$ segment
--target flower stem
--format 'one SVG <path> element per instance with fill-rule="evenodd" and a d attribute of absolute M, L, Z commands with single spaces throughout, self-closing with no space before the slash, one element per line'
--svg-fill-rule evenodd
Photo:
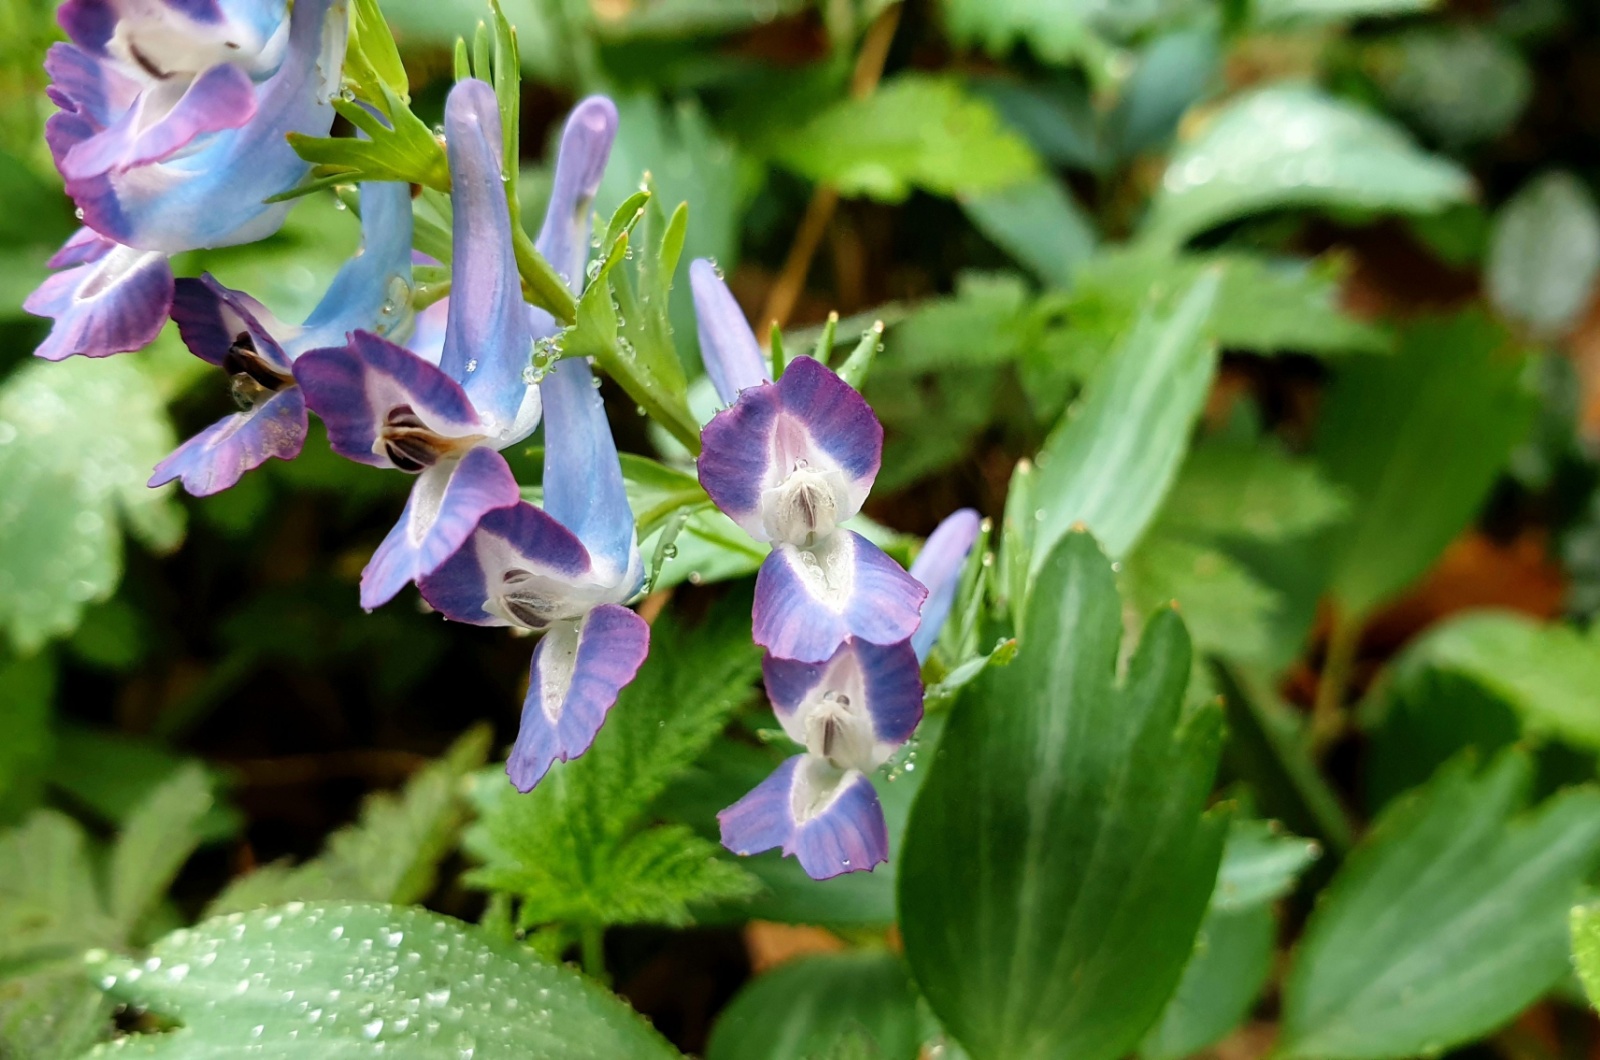
<path fill-rule="evenodd" d="M 603 943 L 604 939 L 604 927 L 598 924 L 586 923 L 580 929 L 580 945 L 581 961 L 585 972 L 592 978 L 604 984 L 609 984 L 609 976 L 606 969 Z"/>
<path fill-rule="evenodd" d="M 1314 754 L 1319 754 L 1341 736 L 1347 724 L 1344 702 L 1360 643 L 1362 624 L 1358 618 L 1335 608 L 1327 645 L 1326 655 L 1314 698 L 1310 732 L 1310 743 Z"/>

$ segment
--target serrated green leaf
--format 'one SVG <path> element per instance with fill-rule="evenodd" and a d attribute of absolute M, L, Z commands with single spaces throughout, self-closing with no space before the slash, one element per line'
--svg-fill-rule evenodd
<path fill-rule="evenodd" d="M 1600 905 L 1577 906 L 1571 910 L 1570 923 L 1573 961 L 1591 1004 L 1600 1009 Z"/>
<path fill-rule="evenodd" d="M 1493 1031 L 1557 982 L 1568 968 L 1567 916 L 1582 883 L 1600 857 L 1600 790 L 1588 787 L 1560 794 L 1520 815 L 1532 768 L 1519 752 L 1507 752 L 1477 776 L 1466 756 L 1444 767 L 1426 787 L 1394 801 L 1345 863 L 1311 916 L 1284 988 L 1282 1055 L 1347 1060 L 1435 1054 Z"/>
<path fill-rule="evenodd" d="M 1183 616 L 1198 650 L 1235 659 L 1260 659 L 1270 647 L 1270 628 L 1279 597 L 1221 550 L 1158 530 L 1144 538 L 1124 560 L 1122 582 L 1133 622 L 1161 606 L 1175 606 Z"/>
<path fill-rule="evenodd" d="M 748 696 L 758 669 L 758 654 L 748 638 L 747 606 L 736 600 L 720 609 L 707 624 L 691 632 L 664 616 L 653 623 L 651 653 L 633 682 L 624 689 L 593 746 L 582 757 L 556 765 L 532 793 L 519 795 L 497 771 L 480 775 L 471 792 L 480 817 L 463 838 L 466 850 L 483 864 L 466 876 L 470 885 L 511 894 L 520 900 L 519 920 L 524 927 L 555 923 L 601 926 L 617 923 L 687 923 L 691 901 L 748 896 L 755 888 L 747 873 L 719 855 L 719 847 L 683 827 L 650 825 L 649 805 L 716 738 L 733 709 Z"/>
<path fill-rule="evenodd" d="M 1270 440 L 1259 440 L 1254 444 L 1211 442 L 1198 445 L 1189 455 L 1158 517 L 1157 525 L 1162 531 L 1225 539 L 1245 537 L 1275 542 L 1321 530 L 1349 516 L 1351 504 L 1345 492 L 1325 479 L 1315 462 L 1290 456 L 1282 446 Z"/>
<path fill-rule="evenodd" d="M 1124 11 L 1136 20 L 1128 28 L 1133 28 L 1179 0 L 1159 0 L 1131 3 L 1115 8 L 1107 4 L 1068 0 L 1064 3 L 1047 0 L 941 0 L 948 33 L 957 44 L 979 44 L 992 55 L 1003 56 L 1019 41 L 1025 41 L 1033 52 L 1046 61 L 1062 65 L 1082 63 L 1090 68 L 1092 78 L 1105 79 L 1112 49 L 1100 34 L 1102 30 L 1118 28 L 1117 15 Z"/>
<path fill-rule="evenodd" d="M 120 828 L 156 789 L 180 770 L 197 761 L 178 754 L 154 741 L 63 721 L 57 728 L 55 753 L 47 778 L 51 787 L 71 798 L 74 807 Z M 203 840 L 211 841 L 234 835 L 241 825 L 239 810 L 214 799 L 212 808 L 195 825 Z M 224 775 L 213 771 L 210 775 L 213 790 L 226 783 Z"/>
<path fill-rule="evenodd" d="M 914 989 L 900 960 L 889 953 L 867 952 L 806 956 L 783 964 L 749 982 L 718 1017 L 706 1052 L 707 1060 L 811 1060 L 854 1039 L 873 1060 L 918 1060 L 923 1042 Z"/>
<path fill-rule="evenodd" d="M 1575 324 L 1591 300 L 1595 281 L 1600 274 L 1600 210 L 1588 188 L 1567 172 L 1547 172 L 1524 185 L 1495 216 L 1486 271 L 1489 297 L 1499 312 L 1544 339 L 1559 336 Z"/>
<path fill-rule="evenodd" d="M 1168 609 L 1150 620 L 1121 685 L 1115 680 L 1123 613 L 1109 562 L 1087 533 L 1071 533 L 1052 550 L 1033 590 L 1016 660 L 988 671 L 968 689 L 952 712 L 910 820 L 900 866 L 901 925 L 907 959 L 934 1013 L 975 1060 L 1062 1057 L 1110 1060 L 1130 1050 L 1157 1017 L 1183 970 L 1214 883 L 1227 825 L 1227 813 L 1204 814 L 1220 749 L 1220 711 L 1208 705 L 1182 718 L 1191 660 L 1184 624 Z"/>
<path fill-rule="evenodd" d="M 462 922 L 419 909 L 373 904 L 297 904 L 216 918 L 166 936 L 152 947 L 148 962 L 103 956 L 90 970 L 110 980 L 108 992 L 119 1001 L 161 1014 L 183 1024 L 173 1031 L 129 1036 L 87 1054 L 205 1060 L 248 1055 L 361 1058 L 394 1055 L 430 1060 L 472 1055 L 478 1060 L 604 1060 L 679 1056 L 640 1016 L 605 991 L 562 966 L 544 963 L 521 945 L 497 941 Z"/>
<path fill-rule="evenodd" d="M 1204 131 L 1174 154 L 1139 235 L 1142 241 L 1156 246 L 1176 246 L 1215 226 L 1253 213 L 1288 208 L 1346 208 L 1405 213 L 1431 213 L 1469 198 L 1473 187 L 1467 174 L 1448 160 L 1421 152 L 1399 129 L 1381 117 L 1307 87 L 1272 86 L 1238 97 L 1213 117 Z"/>
<path fill-rule="evenodd" d="M 398 794 L 375 791 L 364 800 L 359 820 L 329 835 L 321 854 L 293 868 L 281 863 L 270 864 L 234 880 L 207 908 L 210 915 L 293 901 L 361 900 L 406 904 L 423 900 L 434 890 L 438 865 L 453 851 L 466 818 L 465 779 L 487 759 L 492 735 L 488 726 L 479 724 L 460 737 L 444 756 L 419 770 Z"/>
<path fill-rule="evenodd" d="M 0 967 L 13 967 L 70 957 L 91 946 L 111 944 L 118 939 L 118 927 L 104 912 L 89 857 L 86 835 L 76 821 L 58 812 L 46 809 L 36 811 L 23 823 L 0 834 Z"/>
<path fill-rule="evenodd" d="M 1242 819 L 1234 822 L 1229 834 L 1211 903 L 1214 908 L 1222 910 L 1238 910 L 1268 904 L 1288 893 L 1301 873 L 1321 854 L 1317 842 L 1285 833 L 1275 822 Z"/>
<path fill-rule="evenodd" d="M 1172 300 L 1149 305 L 1112 360 L 1092 380 L 1078 410 L 1053 432 L 1038 455 L 1034 494 L 1041 504 L 1032 561 L 1035 571 L 1073 525 L 1085 525 L 1100 539 L 1110 556 L 1121 558 L 1131 550 L 1157 510 L 1182 461 L 1215 370 L 1216 349 L 1205 337 L 1207 320 L 1214 307 L 1220 282 L 1218 272 L 1208 272 Z"/>
<path fill-rule="evenodd" d="M 171 502 L 171 489 L 149 490 L 145 485 L 152 467 L 172 450 L 176 440 L 159 390 L 132 360 L 73 358 L 58 364 L 25 364 L 0 386 L 0 478 L 6 485 L 4 505 L 0 505 L 0 625 L 20 650 L 29 653 L 49 639 L 72 631 L 88 603 L 108 597 L 121 577 L 123 525 L 152 548 L 172 549 L 182 537 L 182 511 Z"/>
<path fill-rule="evenodd" d="M 15 978 L 0 979 L 0 1056 L 22 1060 L 76 1060 L 109 1028 L 111 1006 L 75 961 Z"/>
<path fill-rule="evenodd" d="M 914 187 L 945 196 L 981 194 L 1022 182 L 1037 173 L 1037 160 L 1026 143 L 1009 130 L 987 102 L 970 95 L 954 80 L 920 74 L 902 74 L 886 81 L 869 97 L 842 101 L 768 145 L 775 160 L 812 180 L 832 184 L 848 197 L 862 195 L 889 202 L 904 200 Z"/>
<path fill-rule="evenodd" d="M 1405 328 L 1395 357 L 1357 359 L 1344 363 L 1323 405 L 1315 452 L 1329 480 L 1346 489 L 1354 502 L 1353 517 L 1330 534 L 1326 554 L 1331 564 L 1329 587 L 1343 612 L 1355 618 L 1367 614 L 1422 574 L 1457 533 L 1471 520 L 1529 421 L 1534 401 L 1521 383 L 1522 359 L 1506 333 L 1480 312 L 1468 312 L 1451 318 L 1420 321 Z"/>
<path fill-rule="evenodd" d="M 111 853 L 107 910 L 130 934 L 158 901 L 201 840 L 200 822 L 213 805 L 211 780 L 202 767 L 194 763 L 184 765 L 153 790 L 131 813 Z"/>
<path fill-rule="evenodd" d="M 1400 668 L 1431 667 L 1466 676 L 1514 708 L 1527 731 L 1555 736 L 1581 748 L 1600 749 L 1600 703 L 1595 700 L 1595 689 L 1600 686 L 1600 641 L 1562 624 L 1541 623 L 1523 614 L 1506 611 L 1465 612 L 1435 627 L 1407 649 Z"/>

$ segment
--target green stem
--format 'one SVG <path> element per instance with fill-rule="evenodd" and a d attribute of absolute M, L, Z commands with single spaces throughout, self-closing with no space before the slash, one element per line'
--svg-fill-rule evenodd
<path fill-rule="evenodd" d="M 609 977 L 606 969 L 603 944 L 604 928 L 599 924 L 586 923 L 580 929 L 580 949 L 583 968 L 590 977 L 609 986 Z"/>
<path fill-rule="evenodd" d="M 1311 719 L 1310 742 L 1314 754 L 1319 754 L 1344 733 L 1347 723 L 1344 702 L 1359 648 L 1362 624 L 1358 618 L 1335 608 L 1323 667 L 1317 686 Z"/>

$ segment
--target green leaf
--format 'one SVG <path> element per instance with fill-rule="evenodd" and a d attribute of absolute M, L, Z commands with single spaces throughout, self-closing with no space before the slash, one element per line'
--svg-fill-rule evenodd
<path fill-rule="evenodd" d="M 1486 273 L 1488 294 L 1497 311 L 1539 336 L 1550 339 L 1569 331 L 1589 304 L 1600 268 L 1600 210 L 1588 189 L 1568 172 L 1546 172 L 1522 187 L 1501 209 L 1495 218 Z"/>
<path fill-rule="evenodd" d="M 1082 63 L 1090 67 L 1091 73 L 1106 78 L 1112 52 L 1099 31 L 1116 27 L 1114 9 L 1108 5 L 1078 0 L 1055 2 L 1048 0 L 941 0 L 947 30 L 955 44 L 981 44 L 992 56 L 1003 57 L 1017 41 L 1024 41 L 1044 61 L 1062 65 Z M 1148 20 L 1154 7 L 1171 6 L 1172 0 L 1160 0 L 1155 4 L 1130 5 Z"/>
<path fill-rule="evenodd" d="M 1419 151 L 1404 133 L 1383 118 L 1308 87 L 1273 86 L 1252 92 L 1228 103 L 1197 138 L 1174 153 L 1140 234 L 1141 241 L 1158 246 L 1176 246 L 1219 224 L 1262 211 L 1290 208 L 1345 208 L 1404 213 L 1429 213 L 1467 199 L 1473 190 L 1469 176 L 1449 161 Z"/>
<path fill-rule="evenodd" d="M 1328 482 L 1314 462 L 1290 456 L 1281 445 L 1267 438 L 1248 445 L 1224 440 L 1197 445 L 1184 465 L 1157 519 L 1160 530 L 1223 539 L 1246 537 L 1272 542 L 1299 537 L 1335 524 L 1349 515 L 1350 505 L 1346 492 Z"/>
<path fill-rule="evenodd" d="M 1209 271 L 1170 302 L 1150 305 L 1113 358 L 1091 382 L 1079 408 L 1049 436 L 1037 459 L 1035 494 L 1042 504 L 1032 562 L 1036 570 L 1056 544 L 1077 523 L 1089 527 L 1115 559 L 1128 554 L 1154 515 L 1186 454 L 1194 424 L 1208 393 L 1216 364 L 1216 348 L 1205 339 L 1205 323 L 1215 304 L 1221 276 Z"/>
<path fill-rule="evenodd" d="M 1600 1009 L 1600 905 L 1573 907 L 1570 918 L 1570 927 L 1573 961 L 1591 1004 Z"/>
<path fill-rule="evenodd" d="M 83 810 L 109 824 L 122 827 L 136 809 L 169 778 L 197 760 L 177 754 L 153 740 L 132 737 L 114 732 L 65 722 L 57 728 L 55 753 L 47 778 L 51 787 L 69 796 L 75 808 Z M 196 825 L 200 835 L 209 842 L 236 834 L 242 821 L 238 809 L 215 800 L 212 807 Z M 213 771 L 210 778 L 214 790 L 227 782 L 223 775 Z"/>
<path fill-rule="evenodd" d="M 796 129 L 787 129 L 768 145 L 774 159 L 811 180 L 835 185 L 844 196 L 866 196 L 888 202 L 902 201 L 914 187 L 944 196 L 981 194 L 1020 183 L 1037 173 L 1037 160 L 1026 143 L 1008 129 L 988 103 L 967 93 L 955 80 L 914 73 L 891 77 L 871 96 L 839 102 Z"/>
<path fill-rule="evenodd" d="M 651 653 L 634 681 L 624 689 L 592 747 L 580 758 L 557 764 L 532 793 L 519 795 L 498 771 L 480 775 L 471 792 L 480 817 L 463 838 L 466 850 L 483 864 L 466 876 L 471 886 L 508 893 L 520 900 L 519 921 L 525 927 L 545 924 L 688 923 L 690 902 L 748 896 L 755 888 L 749 873 L 720 855 L 718 846 L 680 825 L 651 825 L 650 804 L 720 733 L 730 714 L 747 696 L 758 671 L 758 654 L 748 638 L 748 606 L 735 598 L 700 628 L 690 632 L 664 615 L 653 624 Z"/>
<path fill-rule="evenodd" d="M 202 839 L 198 824 L 213 805 L 211 779 L 199 764 L 188 764 L 179 769 L 150 793 L 131 813 L 111 853 L 108 911 L 128 933 L 150 912 Z"/>
<path fill-rule="evenodd" d="M 1236 820 L 1230 830 L 1211 903 L 1214 908 L 1222 910 L 1240 910 L 1268 904 L 1288 893 L 1301 873 L 1321 854 L 1317 842 L 1285 833 L 1275 822 L 1256 820 Z"/>
<path fill-rule="evenodd" d="M 1534 401 L 1520 381 L 1522 362 L 1503 330 L 1477 311 L 1419 322 L 1403 330 L 1401 348 L 1395 357 L 1359 359 L 1345 362 L 1325 399 L 1316 444 L 1317 456 L 1330 480 L 1346 489 L 1354 502 L 1354 517 L 1331 535 L 1327 555 L 1332 568 L 1328 586 L 1344 613 L 1364 616 L 1416 579 L 1474 516 L 1514 445 L 1527 429 Z"/>
<path fill-rule="evenodd" d="M 1052 174 L 1039 174 L 1032 178 L 982 195 L 963 196 L 960 205 L 975 227 L 1045 283 L 1064 287 L 1070 283 L 1073 272 L 1092 256 L 1098 239 L 1092 222 L 1066 185 Z"/>
<path fill-rule="evenodd" d="M 72 631 L 88 603 L 108 597 L 121 577 L 123 525 L 152 548 L 174 548 L 182 536 L 182 511 L 170 501 L 171 488 L 152 490 L 144 486 L 152 467 L 175 446 L 175 438 L 158 389 L 132 360 L 73 358 L 58 364 L 38 363 L 22 366 L 0 386 L 0 480 L 6 483 L 5 505 L 0 510 L 0 624 L 22 652 L 31 652 L 49 639 Z"/>
<path fill-rule="evenodd" d="M 110 944 L 118 940 L 118 929 L 102 908 L 82 828 L 74 820 L 54 810 L 38 810 L 21 825 L 0 834 L 0 968 L 71 957 L 91 946 Z"/>
<path fill-rule="evenodd" d="M 1121 685 L 1115 680 L 1123 617 L 1109 562 L 1087 533 L 1070 533 L 1053 549 L 1034 588 L 1017 657 L 1009 666 L 987 669 L 955 706 L 912 814 L 900 863 L 901 925 L 909 964 L 940 1021 L 976 1060 L 1058 1057 L 1109 1060 L 1130 1050 L 1155 1019 L 1178 981 L 1212 890 L 1227 825 L 1227 813 L 1204 814 L 1220 749 L 1220 712 L 1209 704 L 1182 718 L 1191 654 L 1182 621 L 1168 609 L 1150 620 Z"/>
<path fill-rule="evenodd" d="M 914 989 L 900 960 L 887 952 L 864 952 L 808 956 L 787 962 L 749 982 L 719 1016 L 706 1052 L 707 1060 L 810 1060 L 853 1038 L 867 1046 L 866 1055 L 878 1060 L 917 1060 L 923 1042 Z"/>
<path fill-rule="evenodd" d="M 56 687 L 55 663 L 47 653 L 13 660 L 0 655 L 0 823 L 8 823 L 37 804 L 54 742 L 52 728 Z"/>
<path fill-rule="evenodd" d="M 92 967 L 115 999 L 181 1022 L 176 1030 L 128 1037 L 88 1054 L 197 1059 L 265 1054 L 286 1057 L 474 1057 L 478 1060 L 545 1058 L 664 1058 L 678 1055 L 643 1019 L 616 998 L 564 967 L 543 963 L 523 946 L 498 941 L 459 921 L 423 910 L 374 904 L 293 905 L 215 918 L 158 940 L 146 962 L 105 955 Z"/>
<path fill-rule="evenodd" d="M 1193 637 L 1197 650 L 1236 659 L 1260 659 L 1269 651 L 1271 627 L 1278 596 L 1225 553 L 1213 547 L 1156 530 L 1141 540 L 1124 561 L 1122 585 L 1135 617 L 1169 604 L 1180 611 Z"/>
<path fill-rule="evenodd" d="M 108 1027 L 111 1006 L 84 973 L 76 962 L 16 978 L 0 980 L 0 1056 L 22 1060 L 77 1060 Z"/>
<path fill-rule="evenodd" d="M 1408 29 L 1368 46 L 1361 55 L 1362 64 L 1397 113 L 1419 127 L 1434 140 L 1455 150 L 1500 138 L 1513 127 L 1532 97 L 1533 77 L 1529 65 L 1513 42 L 1488 28 L 1466 25 L 1435 24 Z"/>
<path fill-rule="evenodd" d="M 1429 10 L 1439 5 L 1439 0 L 1254 0 L 1254 17 L 1263 26 L 1298 25 L 1350 21 L 1362 18 L 1393 17 Z"/>
<path fill-rule="evenodd" d="M 441 758 L 418 771 L 399 794 L 376 792 L 365 798 L 359 820 L 330 835 L 321 854 L 296 867 L 270 864 L 234 880 L 208 907 L 209 914 L 244 910 L 296 900 L 363 900 L 405 904 L 422 901 L 435 889 L 438 865 L 454 850 L 466 818 L 465 779 L 486 761 L 493 733 L 482 723 L 466 732 Z"/>
<path fill-rule="evenodd" d="M 1464 675 L 1513 707 L 1529 732 L 1552 735 L 1580 747 L 1600 750 L 1600 706 L 1593 693 L 1600 684 L 1600 640 L 1564 625 L 1541 623 L 1523 614 L 1506 611 L 1476 611 L 1455 616 L 1430 630 L 1407 650 L 1400 668 L 1429 667 Z"/>
<path fill-rule="evenodd" d="M 1568 967 L 1566 920 L 1580 886 L 1600 856 L 1600 791 L 1587 787 L 1569 791 L 1519 815 L 1532 770 L 1524 755 L 1508 751 L 1476 777 L 1466 756 L 1444 767 L 1426 787 L 1394 800 L 1324 893 L 1308 925 L 1284 988 L 1281 1055 L 1346 1060 L 1436 1054 L 1486 1034 L 1509 1020 L 1558 981 Z"/>

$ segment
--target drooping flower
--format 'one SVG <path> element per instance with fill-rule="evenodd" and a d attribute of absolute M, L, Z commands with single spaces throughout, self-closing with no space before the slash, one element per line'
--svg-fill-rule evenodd
<path fill-rule="evenodd" d="M 363 247 L 341 270 L 315 309 L 300 326 L 282 323 L 254 298 L 223 286 L 210 276 L 177 280 L 172 314 L 190 351 L 228 372 L 239 410 L 187 441 L 156 467 L 149 483 L 153 487 L 178 479 L 191 495 L 206 496 L 230 487 L 245 473 L 271 458 L 292 459 L 301 451 L 307 428 L 306 401 L 293 376 L 293 363 L 303 352 L 347 339 L 348 333 L 361 328 L 400 342 L 411 329 L 412 222 L 410 188 L 404 183 L 365 183 L 361 188 Z"/>
<path fill-rule="evenodd" d="M 453 189 L 453 283 L 443 349 L 437 364 L 376 335 L 357 331 L 345 346 L 309 351 L 294 364 L 309 407 L 326 422 L 331 447 L 353 460 L 418 476 L 403 514 L 362 573 L 360 602 L 369 610 L 391 599 L 404 585 L 432 573 L 461 548 L 487 513 L 519 503 L 519 489 L 499 450 L 524 439 L 536 428 L 541 412 L 540 390 L 531 365 L 534 318 L 522 299 L 501 167 L 501 133 L 495 93 L 487 83 L 468 79 L 455 86 L 447 100 L 445 125 Z M 588 212 L 616 131 L 616 110 L 609 100 L 594 96 L 580 103 L 567 123 L 557 163 L 556 185 L 538 247 L 553 260 L 587 245 Z"/>
<path fill-rule="evenodd" d="M 423 598 L 448 618 L 480 625 L 509 626 L 544 633 L 534 651 L 519 732 L 506 768 L 514 787 L 529 792 L 555 763 L 578 757 L 590 747 L 621 690 L 633 680 L 649 649 L 649 625 L 622 604 L 636 596 L 643 582 L 643 565 L 615 444 L 592 371 L 583 358 L 559 360 L 542 381 L 545 442 L 542 509 L 525 501 L 484 514 L 475 533 L 441 567 L 418 582 Z M 592 169 L 558 167 L 552 203 L 536 245 L 575 291 L 582 285 L 587 250 L 588 208 L 605 158 L 588 156 Z M 533 330 L 541 336 L 555 334 L 555 323 L 543 310 L 530 309 Z M 609 100 L 587 101 L 614 124 Z M 563 139 L 562 162 L 571 156 Z"/>
<path fill-rule="evenodd" d="M 976 537 L 979 517 L 969 509 L 948 517 L 931 536 L 910 573 L 928 588 L 934 607 L 924 611 L 923 623 L 912 638 L 886 646 L 850 638 L 824 663 L 806 663 L 766 656 L 762 670 L 768 695 L 784 731 L 806 750 L 786 760 L 768 779 L 719 816 L 724 846 L 744 856 L 776 847 L 797 858 L 808 875 L 820 879 L 852 871 L 869 870 L 888 858 L 887 827 L 870 778 L 914 732 L 924 712 L 920 669 L 950 609 L 962 565 Z"/>
<path fill-rule="evenodd" d="M 769 381 L 752 333 L 714 269 L 702 259 L 690 266 L 703 356 L 726 407 L 703 429 L 699 480 L 715 504 L 751 536 L 774 545 L 758 574 L 753 617 L 754 640 L 778 657 L 813 663 L 828 659 L 848 637 L 886 646 L 904 640 L 915 631 L 926 590 L 878 548 L 841 524 L 859 512 L 880 466 L 883 429 L 862 396 L 825 366 L 808 356 L 794 359 L 776 382 Z"/>
<path fill-rule="evenodd" d="M 85 225 L 50 262 L 54 273 L 24 302 L 27 311 L 56 321 L 37 355 L 54 361 L 74 354 L 100 356 L 141 347 L 153 339 L 168 316 L 174 293 L 168 256 L 181 251 L 250 242 L 278 229 L 290 205 L 263 201 L 296 185 L 308 168 L 284 139 L 290 131 L 323 136 L 331 126 L 348 26 L 347 0 L 297 0 L 291 15 L 282 0 L 67 0 L 57 15 L 72 42 L 54 44 L 46 58 L 51 97 L 60 110 L 47 122 L 46 140 Z"/>

